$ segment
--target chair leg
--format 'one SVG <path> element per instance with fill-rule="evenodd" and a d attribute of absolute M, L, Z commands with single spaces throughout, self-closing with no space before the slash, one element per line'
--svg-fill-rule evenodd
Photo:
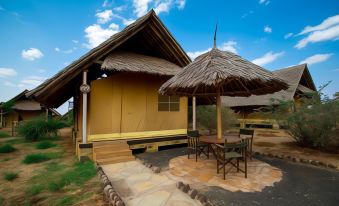
<path fill-rule="evenodd" d="M 247 158 L 245 156 L 245 178 L 247 178 Z"/>
<path fill-rule="evenodd" d="M 207 149 L 207 157 L 209 160 L 210 147 L 208 144 Z"/>
<path fill-rule="evenodd" d="M 239 172 L 239 158 L 237 158 L 237 172 Z"/>
<path fill-rule="evenodd" d="M 189 160 L 190 158 L 190 149 L 187 150 L 188 158 Z"/>
<path fill-rule="evenodd" d="M 227 165 L 224 165 L 223 170 L 223 177 L 225 181 L 226 171 L 225 170 L 226 166 Z M 225 163 L 224 162 L 224 164 L 225 164 Z"/>
<path fill-rule="evenodd" d="M 219 161 L 217 159 L 217 174 L 219 174 Z"/>
<path fill-rule="evenodd" d="M 198 149 L 196 147 L 195 151 L 196 161 L 197 163 L 198 153 Z"/>

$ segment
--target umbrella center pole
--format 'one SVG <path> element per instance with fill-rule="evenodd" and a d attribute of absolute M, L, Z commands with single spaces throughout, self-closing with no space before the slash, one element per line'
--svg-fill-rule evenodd
<path fill-rule="evenodd" d="M 221 104 L 220 91 L 219 89 L 217 90 L 216 103 L 217 119 L 217 137 L 218 139 L 222 139 L 222 119 L 221 108 Z"/>

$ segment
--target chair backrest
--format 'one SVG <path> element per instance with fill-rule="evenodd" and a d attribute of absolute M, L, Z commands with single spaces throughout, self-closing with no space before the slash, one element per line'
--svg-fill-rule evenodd
<path fill-rule="evenodd" d="M 212 146 L 216 152 L 216 156 L 217 160 L 221 161 L 225 159 L 225 154 L 231 152 L 236 152 L 243 155 L 244 158 L 246 156 L 246 152 L 247 144 L 246 142 L 242 142 L 238 143 L 230 144 L 225 141 L 225 144 L 223 145 L 212 145 Z"/>
<path fill-rule="evenodd" d="M 196 129 L 195 131 L 188 131 L 187 138 L 188 147 L 191 148 L 196 148 L 199 142 L 199 133 Z"/>
<path fill-rule="evenodd" d="M 252 129 L 240 129 L 239 134 L 239 136 L 244 135 L 249 135 L 253 137 L 254 133 L 254 130 Z"/>

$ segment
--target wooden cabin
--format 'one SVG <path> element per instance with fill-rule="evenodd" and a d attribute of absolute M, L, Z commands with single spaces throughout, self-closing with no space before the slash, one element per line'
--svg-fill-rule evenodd
<path fill-rule="evenodd" d="M 132 158 L 130 149 L 142 148 L 151 151 L 157 150 L 159 146 L 184 143 L 186 139 L 187 129 L 187 107 L 188 102 L 186 97 L 164 96 L 158 94 L 159 87 L 167 80 L 190 62 L 189 57 L 160 20 L 153 10 L 84 55 L 38 87 L 29 93 L 31 97 L 38 100 L 51 107 L 57 107 L 74 96 L 74 133 L 76 140 L 77 153 L 80 158 L 87 156 L 102 164 L 124 161 Z"/>
<path fill-rule="evenodd" d="M 222 103 L 230 107 L 239 114 L 239 121 L 242 127 L 272 128 L 277 128 L 279 127 L 274 120 L 268 120 L 258 114 L 255 113 L 256 110 L 265 106 L 275 104 L 280 102 L 278 101 L 271 102 L 273 100 L 294 101 L 297 109 L 302 102 L 300 101 L 301 97 L 305 97 L 306 94 L 311 93 L 316 91 L 316 88 L 307 66 L 307 64 L 303 64 L 294 66 L 274 71 L 272 72 L 282 79 L 286 81 L 289 85 L 289 89 L 278 92 L 272 94 L 262 95 L 261 96 L 253 95 L 249 97 L 223 97 Z"/>
<path fill-rule="evenodd" d="M 40 116 L 44 116 L 55 117 L 60 115 L 56 110 L 48 108 L 48 109 L 37 101 L 27 98 L 26 95 L 28 92 L 28 90 L 25 90 L 19 94 L 8 101 L 11 103 L 11 108 L 9 112 L 4 111 L 3 107 L 5 103 L 0 103 L 0 128 L 13 134 L 16 126 L 21 122 L 31 120 Z"/>

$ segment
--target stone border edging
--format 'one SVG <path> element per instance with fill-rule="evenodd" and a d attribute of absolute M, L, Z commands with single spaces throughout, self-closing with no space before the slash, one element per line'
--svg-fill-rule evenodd
<path fill-rule="evenodd" d="M 190 187 L 189 184 L 185 184 L 181 181 L 176 183 L 176 187 L 181 191 L 187 194 L 190 198 L 194 200 L 198 200 L 203 206 L 213 206 L 213 205 L 206 196 L 198 192 L 197 190 Z M 153 165 L 142 159 L 138 158 L 135 159 L 140 162 L 147 167 L 151 169 L 154 173 L 158 174 L 161 172 L 161 168 Z"/>
<path fill-rule="evenodd" d="M 271 153 L 258 152 L 254 152 L 255 155 L 266 156 L 272 158 L 283 159 L 306 164 L 310 164 L 315 166 L 322 167 L 326 168 L 337 169 L 337 166 L 333 164 L 330 163 L 328 164 L 321 161 L 314 160 L 301 158 L 293 157 L 289 155 L 275 155 Z"/>
<path fill-rule="evenodd" d="M 125 204 L 118 193 L 118 192 L 115 191 L 109 179 L 105 173 L 104 172 L 101 166 L 97 165 L 98 175 L 101 181 L 102 181 L 103 187 L 104 197 L 107 201 L 110 206 L 125 206 Z"/>

